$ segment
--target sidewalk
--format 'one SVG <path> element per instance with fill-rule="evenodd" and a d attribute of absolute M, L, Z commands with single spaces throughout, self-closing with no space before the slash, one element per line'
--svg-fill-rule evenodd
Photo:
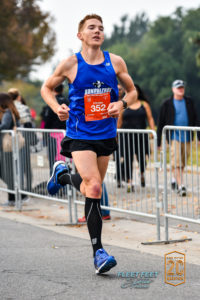
<path fill-rule="evenodd" d="M 149 242 L 156 241 L 156 225 L 137 221 L 132 219 L 126 219 L 125 216 L 112 212 L 111 213 L 111 220 L 103 222 L 103 235 L 102 240 L 104 244 L 126 248 L 139 251 L 143 253 L 153 254 L 164 258 L 164 254 L 173 251 L 179 251 L 186 254 L 186 261 L 200 266 L 200 234 L 197 232 L 192 232 L 184 229 L 183 225 L 179 224 L 175 227 L 169 229 L 169 235 L 170 239 L 176 239 L 192 238 L 192 241 L 171 244 L 149 245 L 142 245 L 141 242 Z M 60 203 L 41 199 L 31 198 L 28 202 L 23 205 L 23 211 L 21 212 L 16 211 L 12 208 L 6 208 L 1 206 L 1 203 L 5 202 L 6 194 L 1 192 L 0 209 L 0 217 L 16 221 L 20 223 L 30 224 L 34 226 L 71 236 L 85 239 L 89 241 L 89 237 L 86 225 L 67 225 L 69 219 L 67 212 L 67 205 Z M 164 228 L 161 226 L 161 240 L 164 240 Z M 79 216 L 82 216 L 83 207 L 79 207 Z"/>

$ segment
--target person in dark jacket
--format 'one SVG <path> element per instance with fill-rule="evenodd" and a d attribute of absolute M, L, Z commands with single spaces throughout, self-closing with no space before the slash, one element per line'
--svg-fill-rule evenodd
<path fill-rule="evenodd" d="M 159 115 L 158 120 L 157 132 L 158 140 L 158 148 L 161 144 L 162 131 L 165 125 L 178 126 L 199 126 L 199 122 L 193 100 L 192 98 L 185 95 L 185 81 L 177 79 L 172 84 L 172 89 L 173 95 L 169 98 L 165 100 L 161 106 Z M 186 196 L 186 188 L 183 184 L 183 171 L 187 160 L 189 155 L 189 147 L 191 136 L 193 140 L 193 134 L 191 135 L 187 132 L 175 130 L 171 130 L 170 133 L 167 130 L 167 141 L 171 140 L 172 171 L 174 172 L 174 177 L 172 180 L 172 189 L 176 189 L 180 196 Z"/>
<path fill-rule="evenodd" d="M 19 126 L 19 120 L 20 118 L 19 113 L 16 108 L 9 94 L 5 93 L 0 93 L 0 133 L 2 129 L 3 130 L 13 130 L 14 126 Z M 7 188 L 10 190 L 14 191 L 14 183 L 13 162 L 13 154 L 12 150 L 11 152 L 4 151 L 3 144 L 3 138 L 5 134 L 6 133 L 1 133 L 0 136 L 0 176 L 5 183 L 7 184 Z M 15 204 L 15 195 L 12 193 L 8 192 L 8 202 L 4 205 L 12 206 L 16 205 Z"/>
<path fill-rule="evenodd" d="M 66 122 L 64 121 L 60 121 L 58 117 L 48 105 L 44 115 L 45 127 L 47 129 L 62 129 L 66 130 Z M 69 105 L 69 100 L 64 97 L 63 95 L 63 91 L 64 87 L 63 84 L 61 84 L 54 89 L 54 94 L 58 103 L 61 105 L 64 104 Z"/>
<path fill-rule="evenodd" d="M 65 158 L 63 156 L 63 158 L 59 155 L 60 150 L 59 146 L 64 136 L 62 134 L 53 132 L 55 133 L 48 134 L 47 139 L 48 153 L 50 168 L 50 173 L 52 172 L 52 168 L 55 161 L 60 160 Z M 45 106 L 44 112 L 43 114 L 44 128 L 47 129 L 55 129 L 66 130 L 66 121 L 60 121 L 58 117 L 49 106 Z M 63 95 L 63 91 L 64 87 L 63 84 L 59 84 L 54 90 L 54 94 L 58 103 L 61 105 L 64 104 L 69 105 L 69 100 L 64 97 Z"/>

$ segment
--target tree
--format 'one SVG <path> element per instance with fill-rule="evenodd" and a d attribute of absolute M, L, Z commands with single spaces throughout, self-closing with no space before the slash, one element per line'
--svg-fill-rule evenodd
<path fill-rule="evenodd" d="M 192 38 L 192 42 L 194 42 L 194 44 L 198 45 L 200 48 L 200 34 L 199 32 L 193 40 Z M 198 50 L 196 56 L 197 64 L 200 68 L 200 50 Z"/>
<path fill-rule="evenodd" d="M 110 39 L 107 43 L 109 45 L 108 50 L 123 57 L 126 62 L 130 74 L 135 82 L 139 84 L 149 97 L 153 111 L 157 114 L 161 103 L 165 98 L 170 96 L 171 92 L 171 84 L 176 79 L 184 79 L 187 83 L 186 93 L 190 95 L 195 99 L 197 108 L 200 115 L 200 107 L 198 103 L 200 92 L 200 87 L 199 82 L 200 78 L 200 74 L 196 59 L 197 58 L 200 66 L 200 52 L 198 46 L 200 42 L 199 27 L 200 29 L 200 8 L 196 9 L 185 10 L 179 6 L 172 15 L 158 18 L 152 23 L 148 22 L 148 17 L 144 14 L 135 17 L 126 28 L 124 35 L 120 39 L 121 28 L 123 28 L 123 22 L 121 26 L 115 26 Z"/>
<path fill-rule="evenodd" d="M 43 12 L 37 4 L 37 0 L 1 0 L 0 19 L 0 34 L 1 38 L 0 47 L 0 82 L 3 80 L 12 80 L 16 78 L 26 78 L 34 66 L 46 62 L 55 52 L 55 34 L 49 25 L 53 20 L 49 13 Z"/>
<path fill-rule="evenodd" d="M 127 39 L 129 43 L 130 44 L 134 45 L 139 42 L 144 35 L 149 29 L 150 24 L 149 19 L 145 12 L 140 13 L 142 14 L 137 14 L 134 19 L 130 21 L 129 28 L 127 35 Z"/>
<path fill-rule="evenodd" d="M 105 48 L 109 48 L 110 47 L 116 43 L 120 43 L 125 42 L 131 45 L 132 44 L 133 45 L 139 41 L 148 30 L 149 24 L 149 20 L 147 16 L 143 11 L 141 14 L 137 14 L 134 18 L 129 21 L 128 16 L 129 15 L 125 15 L 121 17 L 120 22 L 121 20 L 121 25 L 117 25 L 115 24 L 110 38 L 106 37 L 104 42 L 104 46 Z"/>

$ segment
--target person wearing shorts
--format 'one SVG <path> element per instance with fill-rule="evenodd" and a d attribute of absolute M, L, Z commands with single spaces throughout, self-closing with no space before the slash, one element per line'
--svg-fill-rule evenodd
<path fill-rule="evenodd" d="M 85 197 L 85 215 L 89 233 L 93 249 L 94 261 L 94 265 L 97 273 L 103 273 L 108 271 L 117 264 L 115 258 L 107 253 L 104 249 L 101 242 L 102 221 L 100 207 L 100 202 L 102 190 L 102 184 L 107 168 L 110 154 L 117 148 L 116 136 L 117 134 L 117 118 L 120 112 L 136 100 L 136 91 L 132 80 L 128 73 L 126 65 L 123 59 L 119 56 L 101 50 L 101 46 L 104 40 L 104 30 L 102 18 L 95 14 L 85 16 L 79 23 L 77 36 L 82 44 L 82 50 L 66 59 L 59 64 L 52 76 L 49 77 L 43 85 L 41 91 L 41 95 L 45 101 L 58 116 L 60 120 L 67 120 L 66 131 L 66 136 L 63 140 L 61 154 L 73 158 L 78 174 L 70 174 L 68 167 L 63 161 L 55 162 L 52 175 L 47 185 L 48 192 L 52 195 L 58 192 L 58 190 L 67 184 L 75 186 Z M 69 88 L 69 98 L 70 102 L 69 107 L 65 104 L 59 105 L 56 100 L 53 94 L 53 89 L 66 79 L 68 80 Z M 126 96 L 120 101 L 118 101 L 118 79 L 123 86 L 126 92 Z"/>
<path fill-rule="evenodd" d="M 177 168 L 180 169 L 181 167 L 183 170 L 186 165 L 189 157 L 190 151 L 190 142 L 188 142 L 182 143 L 176 140 L 172 140 L 171 143 L 171 160 L 172 168 L 173 170 Z"/>
<path fill-rule="evenodd" d="M 185 81 L 178 79 L 172 82 L 172 96 L 164 101 L 161 106 L 158 118 L 157 134 L 158 138 L 158 146 L 160 149 L 163 128 L 167 125 L 176 126 L 192 127 L 200 125 L 198 114 L 197 116 L 196 110 L 193 99 L 185 95 Z M 171 184 L 171 188 L 177 192 L 179 196 L 183 197 L 187 195 L 187 189 L 184 183 L 184 167 L 186 166 L 188 158 L 190 154 L 190 146 L 194 136 L 192 132 L 190 135 L 190 131 L 179 130 L 178 129 L 167 131 L 166 137 L 168 142 L 170 146 L 171 160 L 172 172 L 173 176 Z M 200 141 L 200 135 L 198 131 L 198 138 Z"/>

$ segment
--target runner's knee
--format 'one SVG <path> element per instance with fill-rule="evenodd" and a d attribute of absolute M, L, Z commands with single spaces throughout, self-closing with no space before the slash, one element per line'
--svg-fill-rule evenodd
<path fill-rule="evenodd" d="M 100 179 L 94 178 L 88 178 L 83 181 L 85 181 L 85 185 L 88 192 L 89 191 L 91 195 L 91 197 L 95 198 L 99 198 L 101 194 L 101 184 Z"/>

